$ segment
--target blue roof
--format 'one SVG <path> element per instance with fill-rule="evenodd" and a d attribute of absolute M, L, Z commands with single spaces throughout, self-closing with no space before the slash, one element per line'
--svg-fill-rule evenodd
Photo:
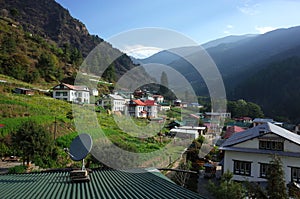
<path fill-rule="evenodd" d="M 0 175 L 0 198 L 23 198 L 75 198 L 103 198 L 134 199 L 155 198 L 173 199 L 194 198 L 203 198 L 198 194 L 182 187 L 168 180 L 160 174 L 158 170 L 143 170 L 143 172 L 138 171 L 128 172 L 117 170 L 108 169 L 104 170 L 96 170 L 90 173 L 90 182 L 74 183 L 71 182 L 69 176 L 69 172 L 47 172 L 24 174 L 10 174 Z"/>
<path fill-rule="evenodd" d="M 222 147 L 227 147 L 232 146 L 236 144 L 241 143 L 254 138 L 261 136 L 260 132 L 263 131 L 267 133 L 272 133 L 284 138 L 299 145 L 300 145 L 300 136 L 296 134 L 278 126 L 268 122 L 263 124 L 262 124 L 249 129 L 245 131 L 234 134 L 224 142 L 221 146 Z"/>

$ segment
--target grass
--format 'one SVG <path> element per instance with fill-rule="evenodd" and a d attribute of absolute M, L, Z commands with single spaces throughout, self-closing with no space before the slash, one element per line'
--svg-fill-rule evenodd
<path fill-rule="evenodd" d="M 15 86 L 32 88 L 33 86 L 5 76 L 0 75 L 0 79 L 4 79 L 11 83 L 0 83 L 0 124 L 5 124 L 4 128 L 0 128 L 0 139 L 5 140 L 13 132 L 17 130 L 24 121 L 29 120 L 33 120 L 47 128 L 50 132 L 54 132 L 55 120 L 57 124 L 56 144 L 62 151 L 64 147 L 69 147 L 73 139 L 80 133 L 88 133 L 92 135 L 96 146 L 98 140 L 107 140 L 122 149 L 128 151 L 140 154 L 140 161 L 148 165 L 153 162 L 167 164 L 169 163 L 169 159 L 175 160 L 184 149 L 182 146 L 176 146 L 168 147 L 172 140 L 171 138 L 160 138 L 157 134 L 161 129 L 161 124 L 156 126 L 152 124 L 147 120 L 134 118 L 130 121 L 126 120 L 120 116 L 115 117 L 106 113 L 106 110 L 96 114 L 93 106 L 74 106 L 67 102 L 54 99 L 50 96 L 37 94 L 33 96 L 20 95 L 12 92 Z M 75 120 L 67 118 L 72 112 Z M 75 128 L 76 123 L 76 127 L 80 126 L 80 128 Z"/>
<path fill-rule="evenodd" d="M 0 133 L 2 136 L 6 136 L 17 129 L 23 121 L 30 119 L 35 121 L 44 126 L 50 128 L 51 125 L 54 125 L 55 119 L 59 122 L 61 128 L 63 123 L 67 127 L 72 126 L 72 121 L 67 118 L 66 116 L 68 112 L 72 111 L 72 107 L 71 104 L 63 101 L 56 100 L 48 96 L 42 95 L 27 96 L 25 95 L 15 94 L 11 92 L 5 92 L 2 90 L 8 90 L 6 85 L 0 85 L 0 103 L 0 124 L 4 124 L 6 126 L 0 129 Z M 70 131 L 66 129 L 66 133 Z"/>

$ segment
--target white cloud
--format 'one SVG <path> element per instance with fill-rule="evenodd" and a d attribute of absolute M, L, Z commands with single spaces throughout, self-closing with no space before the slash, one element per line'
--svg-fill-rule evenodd
<path fill-rule="evenodd" d="M 226 28 L 230 29 L 234 28 L 234 26 L 229 24 L 229 25 L 226 26 Z"/>
<path fill-rule="evenodd" d="M 231 30 L 234 29 L 234 26 L 230 24 L 229 23 L 226 27 L 226 28 L 223 32 L 223 33 L 228 35 L 231 34 Z"/>
<path fill-rule="evenodd" d="M 260 12 L 259 11 L 258 9 L 260 5 L 256 3 L 257 4 L 251 4 L 251 0 L 245 0 L 242 6 L 239 6 L 237 7 L 239 11 L 246 15 L 252 15 L 250 16 L 256 15 Z"/>
<path fill-rule="evenodd" d="M 125 48 L 121 50 L 128 55 L 134 57 L 134 58 L 138 58 L 143 59 L 149 57 L 154 54 L 159 52 L 159 51 L 163 50 L 163 49 L 155 47 L 146 46 L 140 45 L 135 45 L 131 46 L 125 46 Z"/>
<path fill-rule="evenodd" d="M 270 26 L 267 26 L 263 27 L 255 27 L 255 28 L 260 34 L 264 34 L 264 33 L 272 31 L 276 29 L 276 28 Z"/>

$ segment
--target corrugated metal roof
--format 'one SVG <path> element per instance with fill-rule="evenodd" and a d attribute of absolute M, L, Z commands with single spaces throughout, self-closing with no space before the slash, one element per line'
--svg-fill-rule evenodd
<path fill-rule="evenodd" d="M 168 199 L 203 198 L 198 194 L 177 185 L 161 176 L 159 172 L 154 171 L 134 172 L 128 172 L 116 170 L 94 170 L 90 175 L 90 181 L 81 183 L 71 183 L 68 172 L 31 173 L 29 174 L 12 174 L 0 175 L 0 198 L 8 199 L 27 198 L 77 198 L 75 199 L 84 198 L 90 199 L 93 198 L 113 198 L 124 199 L 157 198 Z"/>

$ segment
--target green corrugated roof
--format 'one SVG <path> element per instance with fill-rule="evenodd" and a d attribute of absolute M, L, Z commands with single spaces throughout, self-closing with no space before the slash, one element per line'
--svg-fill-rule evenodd
<path fill-rule="evenodd" d="M 6 199 L 29 198 L 54 198 L 52 199 L 63 198 L 89 199 L 96 198 L 116 198 L 120 199 L 159 198 L 166 199 L 203 198 L 198 194 L 177 185 L 161 176 L 157 172 L 152 170 L 145 172 L 139 172 L 142 170 L 138 170 L 134 173 L 116 170 L 94 170 L 90 175 L 90 182 L 72 183 L 70 180 L 68 172 L 31 173 L 29 174 L 12 174 L 0 175 L 0 198 Z"/>

